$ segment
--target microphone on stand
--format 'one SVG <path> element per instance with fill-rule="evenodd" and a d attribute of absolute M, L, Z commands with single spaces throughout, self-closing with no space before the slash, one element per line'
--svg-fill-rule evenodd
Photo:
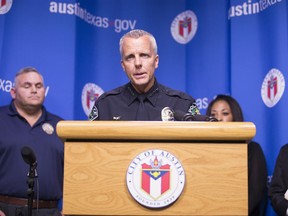
<path fill-rule="evenodd" d="M 178 121 L 193 121 L 193 115 L 189 113 L 187 113 L 180 111 L 175 111 L 174 114 L 175 120 Z"/>
<path fill-rule="evenodd" d="M 215 118 L 210 116 L 204 115 L 192 115 L 191 113 L 187 113 L 180 111 L 175 111 L 174 113 L 174 117 L 176 121 L 199 121 L 212 122 L 216 122 L 219 121 Z"/>
<path fill-rule="evenodd" d="M 215 118 L 210 116 L 204 115 L 197 115 L 193 116 L 193 121 L 200 121 L 213 122 L 217 122 L 219 121 Z"/>
<path fill-rule="evenodd" d="M 28 188 L 27 192 L 28 198 L 27 204 L 28 206 L 28 216 L 32 216 L 33 203 L 34 191 L 34 183 L 35 179 L 37 176 L 36 168 L 37 166 L 37 162 L 36 157 L 33 151 L 30 147 L 26 146 L 23 146 L 21 150 L 21 154 L 24 161 L 29 165 L 29 169 L 27 182 Z"/>
<path fill-rule="evenodd" d="M 23 148 L 22 146 L 21 153 L 22 157 L 25 162 L 29 165 L 34 166 L 36 162 L 37 165 L 36 157 L 33 151 L 30 147 L 26 146 L 24 146 Z"/>

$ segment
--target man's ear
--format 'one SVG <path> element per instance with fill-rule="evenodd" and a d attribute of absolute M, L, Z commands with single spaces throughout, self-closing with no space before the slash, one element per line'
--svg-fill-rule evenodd
<path fill-rule="evenodd" d="M 155 68 L 158 68 L 159 62 L 159 55 L 156 55 L 155 60 Z"/>
<path fill-rule="evenodd" d="M 10 94 L 13 99 L 15 99 L 16 95 L 16 89 L 14 87 L 10 90 Z"/>
<path fill-rule="evenodd" d="M 124 66 L 122 58 L 121 61 L 120 61 L 122 69 L 125 71 L 125 67 Z"/>

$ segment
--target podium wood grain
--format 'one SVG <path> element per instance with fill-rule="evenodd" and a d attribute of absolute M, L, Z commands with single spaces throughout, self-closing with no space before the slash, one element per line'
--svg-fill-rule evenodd
<path fill-rule="evenodd" d="M 62 121 L 57 126 L 57 131 L 59 136 L 65 139 L 64 189 L 63 200 L 63 213 L 69 215 L 194 215 L 247 215 L 248 209 L 247 148 L 246 142 L 254 136 L 255 130 L 253 123 L 228 124 L 203 123 L 175 124 L 168 122 L 152 123 L 152 130 L 148 122 L 84 122 Z M 152 210 L 142 206 L 131 197 L 126 185 L 126 171 L 133 159 L 142 152 L 152 149 L 160 149 L 168 151 L 179 159 L 185 169 L 186 181 L 182 195 L 175 203 L 167 208 L 158 210 Z"/>

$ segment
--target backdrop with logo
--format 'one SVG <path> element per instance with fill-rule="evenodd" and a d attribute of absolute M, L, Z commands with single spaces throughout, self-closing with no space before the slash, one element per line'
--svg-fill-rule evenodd
<path fill-rule="evenodd" d="M 285 82 L 288 68 L 288 30 L 287 25 L 288 5 L 286 0 L 273 0 L 269 1 L 255 0 L 156 0 L 45 0 L 41 1 L 33 0 L 18 1 L 8 0 L 0 0 L 0 106 L 9 103 L 11 99 L 9 92 L 12 86 L 15 73 L 22 67 L 33 66 L 43 73 L 47 87 L 45 105 L 48 110 L 68 120 L 86 120 L 91 107 L 100 94 L 128 82 L 127 78 L 120 65 L 119 44 L 120 37 L 129 30 L 140 28 L 149 31 L 155 36 L 158 43 L 160 62 L 156 75 L 159 82 L 173 88 L 187 92 L 195 98 L 202 114 L 205 114 L 208 103 L 216 94 L 229 94 L 239 101 L 244 111 L 245 120 L 255 123 L 257 130 L 254 140 L 261 144 L 267 161 L 269 179 L 272 175 L 277 155 L 281 146 L 288 142 L 288 113 L 286 109 L 288 98 Z M 275 215 L 269 205 L 267 215 Z"/>

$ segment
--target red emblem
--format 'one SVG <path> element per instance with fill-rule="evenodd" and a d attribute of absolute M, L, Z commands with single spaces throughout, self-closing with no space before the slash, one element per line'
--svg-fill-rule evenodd
<path fill-rule="evenodd" d="M 187 17 L 187 16 L 183 19 L 185 20 L 180 20 L 179 23 L 179 36 L 180 34 L 183 38 L 185 36 L 184 33 L 185 28 L 186 30 L 188 35 L 192 30 L 192 22 L 191 17 Z"/>
<path fill-rule="evenodd" d="M 6 5 L 6 0 L 1 0 L 0 4 L 0 8 L 1 7 Z"/>
<path fill-rule="evenodd" d="M 86 102 L 87 107 L 90 108 L 90 101 L 93 102 L 95 102 L 99 96 L 99 94 L 95 93 L 96 92 L 92 89 L 89 91 L 87 91 L 87 95 Z"/>
<path fill-rule="evenodd" d="M 144 191 L 148 194 L 155 199 L 159 198 L 160 196 L 170 189 L 170 164 L 162 165 L 162 160 L 158 161 L 157 157 L 155 157 L 154 161 L 150 160 L 150 165 L 149 165 L 145 163 L 142 164 L 142 181 L 141 186 Z"/>
<path fill-rule="evenodd" d="M 267 95 L 270 100 L 272 95 L 274 99 L 275 95 L 276 96 L 278 88 L 277 83 L 277 77 L 274 77 L 273 74 L 270 78 L 269 82 L 268 80 L 267 91 L 268 91 L 267 94 L 269 95 Z M 270 94 L 273 93 L 273 95 Z"/>

